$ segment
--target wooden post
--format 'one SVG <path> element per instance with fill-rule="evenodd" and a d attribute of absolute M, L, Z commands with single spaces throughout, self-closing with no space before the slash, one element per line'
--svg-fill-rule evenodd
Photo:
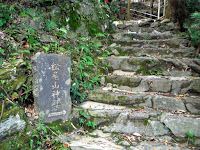
<path fill-rule="evenodd" d="M 150 14 L 153 14 L 153 4 L 154 0 L 150 0 Z M 152 17 L 151 16 L 151 18 L 152 18 Z"/>
<path fill-rule="evenodd" d="M 127 13 L 126 20 L 129 21 L 130 19 L 130 1 L 132 0 L 128 0 Z"/>
<path fill-rule="evenodd" d="M 164 0 L 164 5 L 163 16 L 165 16 L 166 12 L 166 0 Z"/>
<path fill-rule="evenodd" d="M 157 0 L 159 1 L 158 6 L 158 18 L 156 19 L 160 19 L 160 10 L 161 4 L 161 0 Z"/>

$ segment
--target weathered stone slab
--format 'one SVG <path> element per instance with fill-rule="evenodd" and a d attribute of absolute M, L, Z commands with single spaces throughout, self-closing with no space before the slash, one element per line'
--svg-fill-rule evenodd
<path fill-rule="evenodd" d="M 169 97 L 159 96 L 155 96 L 152 101 L 153 101 L 153 108 L 160 109 L 168 110 L 172 111 L 176 111 L 181 110 L 186 111 L 185 106 L 182 100 L 177 98 Z"/>
<path fill-rule="evenodd" d="M 143 103 L 149 99 L 149 95 L 148 97 L 147 94 L 140 94 L 130 95 L 126 95 L 115 93 L 111 93 L 113 92 L 106 91 L 99 89 L 91 91 L 90 91 L 88 95 L 88 99 L 94 101 L 103 103 L 114 104 L 129 105 L 129 106 L 137 104 Z"/>
<path fill-rule="evenodd" d="M 26 123 L 24 119 L 20 117 L 22 116 L 21 115 L 20 113 L 22 112 L 20 112 L 15 115 L 10 115 L 7 119 L 3 120 L 0 124 L 0 139 L 2 139 L 9 135 L 9 136 L 24 130 L 26 126 Z"/>
<path fill-rule="evenodd" d="M 196 137 L 200 137 L 200 127 L 199 129 L 200 122 L 200 118 L 195 118 L 187 117 L 176 115 L 166 114 L 162 122 L 165 124 L 176 137 L 185 137 L 187 136 L 186 133 L 187 132 L 189 131 L 194 132 Z"/>
<path fill-rule="evenodd" d="M 33 84 L 34 104 L 35 112 L 41 116 L 44 115 L 45 119 L 44 122 L 49 123 L 56 120 L 60 119 L 64 121 L 68 120 L 68 118 L 71 112 L 70 86 L 71 82 L 70 77 L 70 65 L 71 67 L 70 58 L 68 57 L 62 56 L 54 54 L 50 54 L 38 53 L 32 58 L 33 78 Z"/>
<path fill-rule="evenodd" d="M 113 70 L 120 70 L 124 71 L 135 72 L 136 74 L 145 75 L 151 75 L 150 71 L 155 73 L 157 74 L 161 74 L 167 76 L 199 76 L 200 74 L 200 59 L 172 59 L 158 58 L 142 57 L 133 57 L 125 56 L 122 56 L 118 57 L 111 57 L 101 58 L 103 62 L 103 63 L 107 63 Z M 198 87 L 197 89 L 194 90 L 198 90 Z"/>
<path fill-rule="evenodd" d="M 116 132 L 129 134 L 138 133 L 142 135 L 143 134 L 145 134 L 147 136 L 158 136 L 167 135 L 168 133 L 169 132 L 165 129 L 163 124 L 158 121 L 151 121 L 151 123 L 147 126 L 145 126 L 143 121 L 139 120 L 130 120 L 129 117 L 129 113 L 127 112 L 123 113 L 122 112 L 116 120 L 116 122 L 114 122 L 111 124 L 110 125 L 101 127 L 101 130 L 102 128 L 104 132 Z"/>
<path fill-rule="evenodd" d="M 151 90 L 157 92 L 170 92 L 171 90 L 171 85 L 170 80 L 162 79 L 156 79 L 152 80 L 152 85 Z"/>

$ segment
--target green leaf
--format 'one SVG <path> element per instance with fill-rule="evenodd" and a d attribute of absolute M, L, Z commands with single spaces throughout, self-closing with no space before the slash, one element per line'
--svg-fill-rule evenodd
<path fill-rule="evenodd" d="M 4 25 L 6 23 L 6 19 L 4 18 L 0 18 L 0 27 Z"/>
<path fill-rule="evenodd" d="M 30 36 L 28 39 L 29 43 L 33 44 L 35 40 L 34 41 L 34 36 Z"/>
<path fill-rule="evenodd" d="M 90 75 L 85 72 L 84 71 L 83 76 L 90 77 Z"/>
<path fill-rule="evenodd" d="M 19 56 L 21 54 L 17 53 L 12 53 L 9 55 L 14 56 Z"/>
<path fill-rule="evenodd" d="M 39 141 L 37 141 L 37 144 L 39 145 L 43 144 Z"/>
<path fill-rule="evenodd" d="M 48 47 L 42 46 L 45 51 L 45 53 L 49 53 L 48 52 L 50 48 L 50 44 Z"/>
<path fill-rule="evenodd" d="M 93 129 L 94 129 L 98 126 L 97 125 L 94 121 L 92 124 Z"/>
<path fill-rule="evenodd" d="M 21 132 L 19 132 L 19 137 L 21 137 Z"/>
<path fill-rule="evenodd" d="M 32 137 L 40 138 L 39 137 L 39 135 L 37 134 L 33 134 Z"/>
<path fill-rule="evenodd" d="M 106 36 L 102 33 L 98 33 L 97 32 L 96 37 L 102 37 L 106 38 Z"/>
<path fill-rule="evenodd" d="M 4 55 L 4 51 L 1 47 L 0 50 L 0 54 Z"/>
<path fill-rule="evenodd" d="M 92 127 L 92 123 L 89 119 L 89 122 L 88 120 L 86 124 L 88 127 Z"/>
<path fill-rule="evenodd" d="M 79 123 L 81 126 L 84 122 L 82 118 L 79 118 Z"/>
<path fill-rule="evenodd" d="M 81 115 L 85 118 L 87 118 L 87 117 L 86 113 L 80 110 L 79 111 L 80 115 Z"/>
<path fill-rule="evenodd" d="M 102 45 L 100 44 L 96 44 L 92 45 L 95 49 L 97 49 Z"/>
<path fill-rule="evenodd" d="M 28 50 L 21 50 L 22 53 L 26 53 L 30 54 L 30 51 Z"/>
<path fill-rule="evenodd" d="M 33 147 L 33 140 L 30 140 L 30 146 L 32 150 Z"/>

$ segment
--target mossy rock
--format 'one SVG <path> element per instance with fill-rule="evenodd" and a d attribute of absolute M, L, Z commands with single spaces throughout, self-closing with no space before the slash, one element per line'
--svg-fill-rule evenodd
<path fill-rule="evenodd" d="M 7 138 L 21 131 L 25 131 L 27 124 L 27 119 L 24 112 L 23 108 L 22 108 L 15 104 L 10 102 L 6 101 L 4 107 L 4 112 L 1 119 L 0 124 L 0 139 Z M 2 108 L 2 103 L 0 107 Z M 1 139 L 0 142 L 1 144 Z M 2 111 L 1 109 L 0 111 Z"/>
<path fill-rule="evenodd" d="M 9 94 L 11 93 L 15 90 L 19 89 L 23 83 L 25 83 L 27 78 L 26 71 L 27 73 L 27 68 L 25 62 L 21 59 L 17 59 L 8 63 L 7 63 L 3 66 L 4 68 L 0 70 L 0 79 L 5 81 L 4 85 L 3 83 L 3 87 Z M 3 92 L 1 88 L 0 91 L 1 92 Z"/>

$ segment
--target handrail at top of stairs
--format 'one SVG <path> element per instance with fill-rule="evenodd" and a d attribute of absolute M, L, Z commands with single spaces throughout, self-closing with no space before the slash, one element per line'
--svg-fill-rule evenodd
<path fill-rule="evenodd" d="M 150 16 L 157 18 L 158 16 L 147 13 L 146 13 L 132 9 L 129 10 L 135 12 L 139 13 Z M 126 7 L 123 7 L 123 9 L 126 9 Z"/>

